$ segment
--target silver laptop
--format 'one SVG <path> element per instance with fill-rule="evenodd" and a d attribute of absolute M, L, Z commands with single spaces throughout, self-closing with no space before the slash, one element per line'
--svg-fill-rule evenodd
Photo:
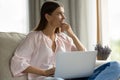
<path fill-rule="evenodd" d="M 95 66 L 97 51 L 75 51 L 71 52 L 67 52 L 63 53 L 63 52 L 57 54 L 56 57 L 56 66 L 55 75 L 53 76 L 63 78 L 65 78 L 63 79 L 74 78 L 87 77 L 91 75 L 93 73 Z"/>

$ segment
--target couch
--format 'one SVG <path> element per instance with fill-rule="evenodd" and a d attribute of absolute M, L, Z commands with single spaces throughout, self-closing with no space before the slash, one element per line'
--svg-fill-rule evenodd
<path fill-rule="evenodd" d="M 0 80 L 27 80 L 27 76 L 26 75 L 24 76 L 17 77 L 13 77 L 10 70 L 10 63 L 11 57 L 12 57 L 15 50 L 18 45 L 21 41 L 22 40 L 26 37 L 26 35 L 21 33 L 13 32 L 0 32 Z M 97 62 L 96 66 L 97 66 L 104 63 L 105 62 L 98 61 L 100 62 Z"/>
<path fill-rule="evenodd" d="M 10 63 L 10 60 L 17 46 L 24 37 L 25 39 L 25 34 L 13 32 L 0 32 L 0 80 L 27 80 L 27 77 L 25 76 L 17 77 L 13 77 L 10 70 L 10 65 L 9 67 Z"/>

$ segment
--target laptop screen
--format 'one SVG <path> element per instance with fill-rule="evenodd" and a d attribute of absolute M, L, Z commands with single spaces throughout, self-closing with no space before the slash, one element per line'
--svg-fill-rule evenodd
<path fill-rule="evenodd" d="M 60 77 L 65 79 L 68 78 L 88 77 L 89 76 L 92 74 L 95 67 L 95 66 L 97 51 L 74 51 L 72 52 L 61 52 L 57 53 L 56 58 L 56 68 L 55 75 L 53 76 L 58 77 Z"/>

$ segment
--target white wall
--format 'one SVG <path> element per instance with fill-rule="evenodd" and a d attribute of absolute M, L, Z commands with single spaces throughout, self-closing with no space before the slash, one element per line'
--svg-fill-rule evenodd
<path fill-rule="evenodd" d="M 94 48 L 96 44 L 96 38 L 97 40 L 96 36 L 97 37 L 96 33 L 97 31 L 96 24 L 97 26 L 96 21 L 96 0 L 78 0 L 78 2 L 76 4 L 78 8 L 78 12 L 77 13 L 78 17 L 76 17 L 77 21 L 77 25 L 79 25 L 80 26 L 78 30 L 79 30 L 79 33 L 78 33 L 80 37 L 81 42 L 86 46 L 87 50 L 94 50 Z"/>
<path fill-rule="evenodd" d="M 97 35 L 96 34 L 97 29 L 96 28 L 97 24 L 96 23 L 96 0 L 59 0 L 64 4 L 65 8 L 66 15 L 68 18 L 68 23 L 69 21 L 71 25 L 73 29 L 73 30 L 78 37 L 88 50 L 94 50 L 94 48 L 96 44 Z"/>

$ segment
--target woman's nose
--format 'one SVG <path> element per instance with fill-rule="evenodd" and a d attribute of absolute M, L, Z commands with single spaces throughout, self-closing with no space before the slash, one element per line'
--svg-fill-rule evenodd
<path fill-rule="evenodd" d="M 62 15 L 62 19 L 66 19 L 65 15 Z"/>

